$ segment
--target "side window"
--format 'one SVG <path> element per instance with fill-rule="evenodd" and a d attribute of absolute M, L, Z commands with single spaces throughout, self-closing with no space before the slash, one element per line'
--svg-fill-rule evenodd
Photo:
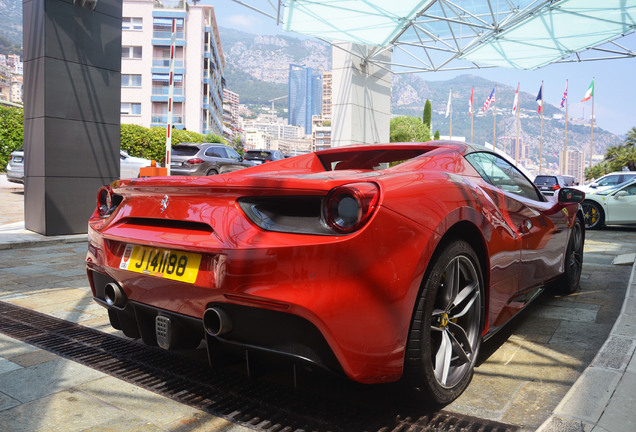
<path fill-rule="evenodd" d="M 205 154 L 206 156 L 222 158 L 225 157 L 225 156 L 221 154 L 221 149 L 217 147 L 208 147 L 210 148 L 206 149 Z"/>
<path fill-rule="evenodd" d="M 614 176 L 609 176 L 602 180 L 598 183 L 598 186 L 606 186 L 615 185 L 619 184 L 619 175 L 612 175 Z"/>
<path fill-rule="evenodd" d="M 240 157 L 240 156 L 235 150 L 228 148 L 224 150 L 226 150 L 228 154 L 228 157 L 234 159 L 239 159 Z"/>
<path fill-rule="evenodd" d="M 499 156 L 489 153 L 482 152 L 480 153 L 473 153 L 466 156 L 467 161 L 476 169 L 485 181 L 494 186 L 508 192 L 530 199 L 538 201 L 544 201 L 532 183 L 514 166 Z"/>

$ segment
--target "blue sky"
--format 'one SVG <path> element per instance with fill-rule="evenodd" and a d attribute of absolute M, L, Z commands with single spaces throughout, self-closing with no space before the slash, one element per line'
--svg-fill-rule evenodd
<path fill-rule="evenodd" d="M 595 81 L 594 113 L 599 126 L 616 134 L 623 135 L 636 124 L 636 58 L 631 59 L 611 60 L 550 65 L 534 71 L 528 71 L 500 68 L 454 72 L 420 73 L 420 77 L 429 81 L 447 80 L 462 74 L 471 74 L 514 87 L 519 83 L 521 91 L 536 94 L 544 81 L 543 96 L 546 103 L 559 106 L 567 79 L 569 100 L 568 114 L 572 117 L 584 117 L 589 120 L 592 107 L 591 101 L 580 103 L 593 77 Z M 204 0 L 200 3 L 214 6 L 218 25 L 256 34 L 268 35 L 285 33 L 291 36 L 305 37 L 294 33 L 286 33 L 271 19 L 229 0 Z M 618 41 L 624 46 L 636 51 L 636 35 L 632 34 Z M 269 9 L 266 1 L 262 0 L 263 5 Z M 482 101 L 474 101 L 478 106 Z M 497 101 L 504 104 L 508 101 Z"/>

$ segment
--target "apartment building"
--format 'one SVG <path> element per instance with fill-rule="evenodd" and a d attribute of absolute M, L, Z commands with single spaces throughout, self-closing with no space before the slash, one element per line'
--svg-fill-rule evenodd
<path fill-rule="evenodd" d="M 121 123 L 136 124 L 148 127 L 166 127 L 169 121 L 168 114 L 171 45 L 173 19 L 176 24 L 175 41 L 173 91 L 172 125 L 178 129 L 186 129 L 205 134 L 223 135 L 223 93 L 224 81 L 223 72 L 225 63 L 213 7 L 202 5 L 193 5 L 181 0 L 123 0 L 122 23 Z"/>

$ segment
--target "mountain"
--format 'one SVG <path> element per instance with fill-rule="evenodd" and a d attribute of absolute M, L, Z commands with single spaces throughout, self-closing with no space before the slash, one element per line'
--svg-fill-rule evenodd
<path fill-rule="evenodd" d="M 3 18 L 3 24 L 0 30 L 0 36 L 7 41 L 0 42 L 0 53 L 7 54 L 18 54 L 13 50 L 8 50 L 4 47 L 13 45 L 18 47 L 22 47 L 22 0 L 0 0 L 0 14 Z"/>
<path fill-rule="evenodd" d="M 241 98 L 241 103 L 252 104 L 266 104 L 268 100 L 285 95 L 288 91 L 288 73 L 290 64 L 304 65 L 321 72 L 331 69 L 331 47 L 324 43 L 308 39 L 301 39 L 289 36 L 267 36 L 250 34 L 232 29 L 220 27 L 219 31 L 223 50 L 226 61 L 225 76 L 228 89 L 239 94 Z"/>
<path fill-rule="evenodd" d="M 496 84 L 497 134 L 496 146 L 500 149 L 504 144 L 508 150 L 516 143 L 517 131 L 516 117 L 511 113 L 516 88 L 490 81 L 474 75 L 463 75 L 447 81 L 425 81 L 420 74 L 394 75 L 392 82 L 392 111 L 394 115 L 407 115 L 421 117 L 426 99 L 430 100 L 433 108 L 432 122 L 434 131 L 439 130 L 441 135 L 449 136 L 450 132 L 450 118 L 444 117 L 450 89 L 453 95 L 453 137 L 464 137 L 470 142 L 471 123 L 467 111 L 471 90 L 474 86 L 473 109 L 474 113 L 473 132 L 473 143 L 493 142 L 493 104 L 485 114 L 480 109 Z M 231 29 L 220 27 L 219 31 L 226 61 L 225 77 L 228 89 L 240 94 L 241 103 L 252 104 L 266 104 L 267 100 L 287 94 L 287 77 L 290 63 L 307 65 L 319 71 L 329 70 L 331 66 L 331 47 L 321 42 L 286 36 L 259 36 Z M 527 144 L 530 158 L 538 160 L 540 142 L 543 135 L 543 157 L 548 162 L 558 162 L 558 153 L 563 149 L 565 138 L 565 126 L 564 113 L 559 107 L 544 103 L 543 130 L 541 134 L 541 118 L 537 111 L 536 94 L 520 92 L 520 123 L 519 140 Z M 569 117 L 568 122 L 568 149 L 577 149 L 585 152 L 589 151 L 590 127 L 579 119 Z M 594 150 L 596 154 L 604 154 L 607 146 L 622 145 L 622 139 L 616 135 L 594 127 Z"/>

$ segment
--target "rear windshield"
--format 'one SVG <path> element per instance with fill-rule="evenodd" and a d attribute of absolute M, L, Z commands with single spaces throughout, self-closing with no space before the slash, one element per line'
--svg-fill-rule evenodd
<path fill-rule="evenodd" d="M 535 185 L 546 186 L 553 186 L 557 184 L 557 180 L 556 177 L 552 176 L 537 176 L 534 181 Z"/>
<path fill-rule="evenodd" d="M 172 155 L 189 156 L 194 156 L 199 150 L 199 148 L 195 146 L 185 146 L 179 145 L 181 146 L 176 146 L 172 148 Z"/>
<path fill-rule="evenodd" d="M 269 158 L 270 154 L 269 152 L 261 151 L 248 151 L 245 156 L 245 158 L 252 159 L 264 159 Z"/>
<path fill-rule="evenodd" d="M 391 167 L 426 153 L 429 149 L 397 149 L 393 150 L 376 150 L 354 151 L 346 151 L 335 153 L 320 154 L 318 156 L 326 170 L 329 171 L 352 169 L 377 170 Z"/>

